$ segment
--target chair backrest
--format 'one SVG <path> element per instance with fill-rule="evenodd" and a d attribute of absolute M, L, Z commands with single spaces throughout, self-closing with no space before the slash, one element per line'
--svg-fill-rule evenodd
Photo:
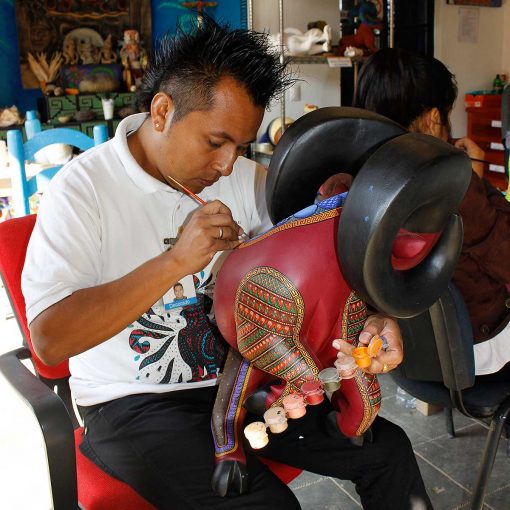
<path fill-rule="evenodd" d="M 398 320 L 401 330 L 404 343 L 404 362 L 395 370 L 399 376 L 414 380 L 442 382 L 450 391 L 459 391 L 473 386 L 475 379 L 473 340 L 472 330 L 466 306 L 459 291 L 451 282 L 440 298 L 430 309 L 418 316 L 408 319 Z"/>
<path fill-rule="evenodd" d="M 104 125 L 94 126 L 94 139 L 90 138 L 82 132 L 67 128 L 56 128 L 33 133 L 27 142 L 23 143 L 22 135 L 20 130 L 8 130 L 7 135 L 7 145 L 10 158 L 11 170 L 10 174 L 12 187 L 14 209 L 17 216 L 30 214 L 29 199 L 35 192 L 42 192 L 49 181 L 61 167 L 61 165 L 52 166 L 41 171 L 31 178 L 27 179 L 27 175 L 25 167 L 25 161 L 33 161 L 35 153 L 47 146 L 58 143 L 70 145 L 84 151 L 107 140 L 107 131 Z"/>
<path fill-rule="evenodd" d="M 0 223 L 0 274 L 14 313 L 19 325 L 24 341 L 33 354 L 33 361 L 38 374 L 48 379 L 58 379 L 69 376 L 68 363 L 64 362 L 58 365 L 50 367 L 42 363 L 34 353 L 26 318 L 26 310 L 25 303 L 21 288 L 21 275 L 25 260 L 27 247 L 36 219 L 36 215 L 30 215 L 12 219 Z"/>

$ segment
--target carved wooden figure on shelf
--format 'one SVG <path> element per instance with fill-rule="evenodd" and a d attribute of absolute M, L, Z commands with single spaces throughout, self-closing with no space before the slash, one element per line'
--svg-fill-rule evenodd
<path fill-rule="evenodd" d="M 72 65 L 77 64 L 79 56 L 77 51 L 76 44 L 76 40 L 72 37 L 68 37 L 64 42 L 63 52 L 64 64 L 68 65 Z"/>
<path fill-rule="evenodd" d="M 100 52 L 99 57 L 100 63 L 105 64 L 109 64 L 117 62 L 117 55 L 112 47 L 112 37 L 110 33 L 104 40 L 103 46 Z"/>
<path fill-rule="evenodd" d="M 128 91 L 135 91 L 141 84 L 144 69 L 147 63 L 147 54 L 141 45 L 138 31 L 133 29 L 124 30 L 124 39 L 122 48 L 120 50 L 120 57 L 124 70 L 123 75 Z"/>

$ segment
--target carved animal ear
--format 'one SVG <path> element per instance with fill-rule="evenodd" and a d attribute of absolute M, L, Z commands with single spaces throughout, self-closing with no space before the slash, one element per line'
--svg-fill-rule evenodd
<path fill-rule="evenodd" d="M 411 317 L 430 307 L 438 298 L 452 276 L 462 243 L 462 221 L 456 213 L 470 182 L 471 166 L 469 158 L 462 152 L 431 136 L 413 133 L 409 133 L 386 142 L 366 160 L 353 183 L 343 209 L 339 225 L 338 244 L 339 259 L 345 278 L 361 297 L 382 311 L 399 318 Z M 404 270 L 395 268 L 393 248 L 395 239 L 400 229 L 425 233 L 441 232 L 439 239 L 427 255 L 413 267 Z M 431 239 L 437 236 L 427 236 Z"/>
<path fill-rule="evenodd" d="M 354 108 L 328 107 L 319 109 L 305 115 L 292 124 L 286 131 L 276 147 L 269 166 L 266 188 L 266 199 L 271 220 L 276 223 L 312 203 L 321 184 L 330 176 L 340 172 L 356 175 L 363 164 L 377 148 L 389 140 L 406 132 L 401 126 L 382 116 L 365 110 Z"/>

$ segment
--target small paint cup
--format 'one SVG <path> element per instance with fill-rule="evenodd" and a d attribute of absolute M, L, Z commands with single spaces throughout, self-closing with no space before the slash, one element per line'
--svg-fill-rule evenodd
<path fill-rule="evenodd" d="M 353 357 L 349 357 L 345 363 L 341 363 L 339 360 L 335 364 L 337 368 L 339 375 L 342 379 L 349 379 L 353 378 L 358 367 Z"/>
<path fill-rule="evenodd" d="M 362 347 L 357 347 L 352 350 L 352 355 L 358 367 L 362 368 L 366 368 L 371 365 L 371 360 L 368 351 L 367 347 L 361 346 Z"/>
<path fill-rule="evenodd" d="M 266 425 L 270 428 L 271 432 L 276 433 L 280 433 L 288 428 L 288 422 L 286 416 L 284 407 L 273 407 L 264 412 L 264 418 Z"/>
<path fill-rule="evenodd" d="M 283 398 L 283 405 L 288 417 L 288 418 L 295 419 L 300 418 L 306 414 L 306 405 L 304 396 L 296 393 L 290 394 Z"/>
<path fill-rule="evenodd" d="M 244 433 L 250 444 L 253 449 L 258 449 L 262 448 L 268 444 L 269 439 L 267 434 L 266 427 L 265 423 L 261 422 L 253 422 L 244 428 Z"/>
<path fill-rule="evenodd" d="M 305 397 L 306 403 L 310 405 L 317 405 L 321 403 L 324 399 L 324 390 L 320 381 L 315 380 L 311 380 L 302 384 L 301 391 Z"/>
<path fill-rule="evenodd" d="M 329 393 L 333 393 L 335 391 L 340 388 L 340 379 L 339 374 L 337 369 L 333 367 L 329 367 L 331 368 L 326 368 L 320 371 L 318 375 L 323 385 L 325 391 Z"/>

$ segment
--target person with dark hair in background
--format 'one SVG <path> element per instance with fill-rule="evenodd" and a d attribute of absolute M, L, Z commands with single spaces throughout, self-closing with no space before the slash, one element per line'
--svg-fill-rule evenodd
<path fill-rule="evenodd" d="M 237 247 L 243 231 L 253 237 L 271 226 L 265 202 L 265 169 L 242 157 L 260 127 L 265 107 L 292 82 L 286 66 L 270 48 L 266 35 L 220 26 L 206 16 L 192 33 L 165 39 L 146 72 L 139 100 L 147 112 L 128 117 L 119 124 L 114 139 L 82 154 L 59 172 L 43 196 L 35 230 L 30 241 L 22 281 L 33 345 L 42 361 L 52 365 L 70 357 L 71 386 L 85 424 L 82 452 L 109 474 L 127 483 L 159 509 L 299 509 L 295 494 L 248 450 L 249 491 L 236 497 L 219 497 L 210 486 L 216 458 L 210 421 L 227 347 L 215 324 L 211 298 L 222 252 Z M 355 480 L 364 507 L 371 510 L 416 508 L 431 508 L 410 443 L 403 430 L 380 417 L 373 424 L 373 441 L 359 448 L 347 439 L 327 436 L 324 423 L 303 422 L 300 465 Z M 401 360 L 401 336 L 394 320 L 371 321 L 372 335 L 384 326 L 396 366 Z M 178 281 L 195 290 L 197 303 L 183 308 L 169 307 L 169 291 Z M 172 185 L 175 181 L 207 203 L 201 205 Z"/>
<path fill-rule="evenodd" d="M 474 337 L 475 373 L 493 380 L 507 380 L 510 376 L 510 298 L 507 285 L 510 281 L 510 203 L 484 177 L 484 165 L 479 161 L 484 159 L 484 151 L 470 138 L 462 138 L 454 142 L 455 146 L 465 151 L 473 159 L 472 166 L 473 170 L 470 184 L 459 211 L 463 219 L 464 233 L 463 246 L 453 279 L 464 298 L 469 312 Z M 450 138 L 450 115 L 457 96 L 457 89 L 455 77 L 444 64 L 435 58 L 401 49 L 381 49 L 367 60 L 361 69 L 352 105 L 384 115 L 412 131 L 432 135 L 447 142 Z M 341 186 L 340 192 L 350 184 L 344 174 L 328 179 L 319 193 L 324 197 L 334 194 L 333 188 Z"/>

